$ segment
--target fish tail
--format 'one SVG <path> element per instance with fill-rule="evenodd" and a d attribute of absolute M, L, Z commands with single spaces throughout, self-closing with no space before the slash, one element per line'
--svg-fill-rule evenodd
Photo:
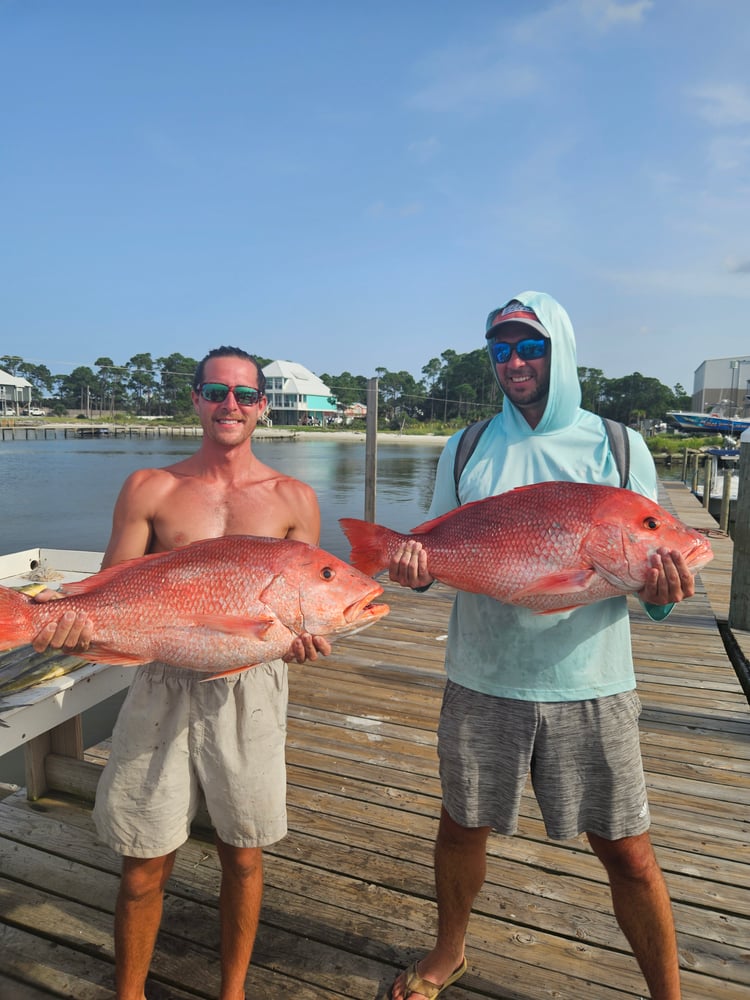
<path fill-rule="evenodd" d="M 0 650 L 7 650 L 28 642 L 34 633 L 31 609 L 31 602 L 25 597 L 6 587 L 0 587 Z"/>
<path fill-rule="evenodd" d="M 369 576 L 374 576 L 389 566 L 391 556 L 404 537 L 398 533 L 384 526 L 361 520 L 349 518 L 343 518 L 338 521 L 351 544 L 350 563 L 357 569 Z"/>

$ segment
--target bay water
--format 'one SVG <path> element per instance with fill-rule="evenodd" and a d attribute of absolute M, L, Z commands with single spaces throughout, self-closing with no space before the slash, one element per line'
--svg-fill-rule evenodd
<path fill-rule="evenodd" d="M 134 469 L 170 465 L 197 451 L 200 438 L 151 437 L 147 438 L 104 437 L 87 439 L 67 438 L 0 441 L 0 554 L 36 547 L 103 551 L 109 538 L 113 507 L 123 481 Z M 318 496 L 322 514 L 321 547 L 347 561 L 349 547 L 337 521 L 341 517 L 364 517 L 365 438 L 312 438 L 302 435 L 294 439 L 258 439 L 253 442 L 254 451 L 263 462 L 310 485 Z M 424 442 L 404 437 L 378 442 L 376 520 L 398 530 L 407 530 L 424 520 L 429 506 L 436 466 L 444 441 L 440 439 Z"/>
<path fill-rule="evenodd" d="M 193 453 L 200 446 L 200 438 L 146 437 L 58 438 L 0 441 L 0 555 L 35 547 L 103 551 L 109 538 L 113 506 L 125 478 L 135 469 L 170 465 Z M 334 436 L 317 438 L 301 435 L 292 440 L 257 438 L 252 447 L 263 463 L 309 484 L 319 497 L 322 518 L 320 546 L 348 562 L 349 545 L 337 521 L 341 517 L 364 517 L 365 494 L 365 440 Z M 378 441 L 376 521 L 404 532 L 425 520 L 430 503 L 436 466 L 444 441 L 425 441 L 404 437 Z M 124 694 L 118 694 L 83 715 L 84 745 L 88 746 L 108 737 Z M 0 782 L 23 784 L 23 755 L 20 749 L 0 757 Z"/>

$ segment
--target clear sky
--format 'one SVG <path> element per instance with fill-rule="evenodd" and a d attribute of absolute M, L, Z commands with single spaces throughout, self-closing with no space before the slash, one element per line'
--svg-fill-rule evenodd
<path fill-rule="evenodd" d="M 694 371 L 704 359 L 750 354 L 750 8 L 744 0 L 233 0 L 0 0 L 0 354 L 18 354 L 61 375 L 104 354 L 120 363 L 141 352 L 194 356 L 227 342 L 268 357 L 298 361 L 317 373 L 374 375 L 377 367 L 413 373 L 448 348 L 463 353 L 482 346 L 486 313 L 522 290 L 547 290 L 567 308 L 577 333 L 580 363 L 615 378 L 637 371 L 692 392 Z"/>

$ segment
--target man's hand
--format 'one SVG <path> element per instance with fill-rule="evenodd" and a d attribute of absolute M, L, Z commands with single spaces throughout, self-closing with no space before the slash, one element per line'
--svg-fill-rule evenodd
<path fill-rule="evenodd" d="M 314 636 L 308 633 L 303 633 L 295 637 L 287 653 L 281 658 L 286 662 L 294 661 L 301 663 L 317 660 L 318 655 L 326 656 L 330 654 L 331 647 L 328 641 L 322 636 Z"/>
<path fill-rule="evenodd" d="M 412 539 L 402 543 L 393 555 L 389 565 L 389 578 L 403 587 L 413 588 L 425 588 L 435 581 L 427 569 L 427 553 L 420 542 Z"/>
<path fill-rule="evenodd" d="M 695 580 L 683 557 L 679 551 L 671 551 L 666 548 L 661 548 L 651 556 L 651 565 L 645 585 L 638 593 L 638 597 L 646 603 L 660 606 L 679 602 L 694 595 L 695 591 Z"/>
<path fill-rule="evenodd" d="M 48 648 L 57 649 L 63 648 L 70 653 L 81 652 L 87 650 L 90 644 L 93 632 L 93 623 L 84 611 L 75 612 L 70 610 L 64 613 L 57 622 L 50 622 L 42 628 L 32 641 L 32 645 L 36 652 L 45 652 Z M 48 589 L 39 593 L 34 599 L 38 604 L 60 599 L 66 595 Z"/>

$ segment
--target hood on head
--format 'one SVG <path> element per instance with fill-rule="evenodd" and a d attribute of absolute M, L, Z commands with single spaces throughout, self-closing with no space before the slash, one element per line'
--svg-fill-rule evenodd
<path fill-rule="evenodd" d="M 487 332 L 506 323 L 521 323 L 549 338 L 551 346 L 550 382 L 549 395 L 544 415 L 535 432 L 548 432 L 563 429 L 572 423 L 580 406 L 581 394 L 578 372 L 575 337 L 571 321 L 566 311 L 552 296 L 542 292 L 526 291 L 514 296 L 502 306 L 491 311 L 487 320 Z M 503 407 L 503 419 L 516 427 L 518 433 L 525 435 L 533 433 L 520 411 L 506 398 Z M 497 374 L 493 363 L 492 370 L 497 379 Z"/>

